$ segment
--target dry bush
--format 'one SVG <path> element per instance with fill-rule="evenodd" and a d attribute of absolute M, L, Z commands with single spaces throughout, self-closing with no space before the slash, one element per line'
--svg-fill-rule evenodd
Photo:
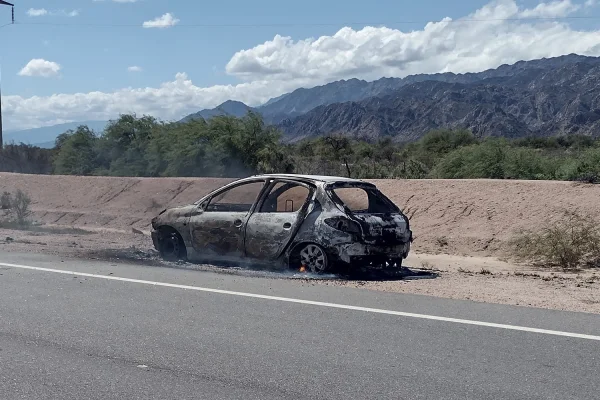
<path fill-rule="evenodd" d="M 17 222 L 20 226 L 24 226 L 29 224 L 29 216 L 31 215 L 31 211 L 29 207 L 31 203 L 31 199 L 29 195 L 20 190 L 18 190 L 11 203 L 11 209 L 15 216 Z"/>
<path fill-rule="evenodd" d="M 8 192 L 4 192 L 0 198 L 0 205 L 3 209 L 7 209 L 9 214 L 5 215 L 5 220 L 0 222 L 2 226 L 8 228 L 16 227 L 21 228 L 29 226 L 32 222 L 28 219 L 31 215 L 30 205 L 31 203 L 31 199 L 28 194 L 18 189 L 14 196 Z"/>
<path fill-rule="evenodd" d="M 549 222 L 540 230 L 535 232 L 525 231 L 518 235 L 512 242 L 516 255 L 522 259 L 537 264 L 547 266 L 556 266 L 566 269 L 574 269 L 582 267 L 600 267 L 600 227 L 597 221 L 591 216 L 583 216 L 576 212 L 570 211 L 565 211 L 563 217 L 554 222 Z"/>

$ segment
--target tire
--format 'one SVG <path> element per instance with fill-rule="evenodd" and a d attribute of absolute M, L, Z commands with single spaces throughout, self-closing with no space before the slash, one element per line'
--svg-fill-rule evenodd
<path fill-rule="evenodd" d="M 172 229 L 165 229 L 161 231 L 161 235 L 159 243 L 159 252 L 161 257 L 166 261 L 178 261 L 186 258 L 186 250 L 184 242 L 179 233 Z"/>
<path fill-rule="evenodd" d="M 295 252 L 294 262 L 292 268 L 303 270 L 302 269 L 303 266 L 306 272 L 317 274 L 321 274 L 328 271 L 330 266 L 327 252 L 319 245 L 312 243 L 306 243 L 299 246 Z"/>

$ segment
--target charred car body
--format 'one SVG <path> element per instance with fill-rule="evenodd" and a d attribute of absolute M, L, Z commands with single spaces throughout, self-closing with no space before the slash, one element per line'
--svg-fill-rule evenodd
<path fill-rule="evenodd" d="M 152 238 L 155 247 L 166 260 L 186 259 L 204 262 L 248 262 L 254 264 L 264 263 L 319 273 L 344 266 L 361 265 L 395 265 L 400 267 L 410 251 L 412 236 L 408 219 L 395 204 L 379 191 L 375 185 L 358 180 L 338 177 L 282 174 L 278 175 L 259 175 L 238 180 L 212 192 L 193 204 L 164 210 L 152 220 Z"/>

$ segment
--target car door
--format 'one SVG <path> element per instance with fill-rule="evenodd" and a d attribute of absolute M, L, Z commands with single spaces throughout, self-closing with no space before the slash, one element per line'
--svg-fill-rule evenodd
<path fill-rule="evenodd" d="M 265 180 L 255 180 L 237 185 L 217 192 L 201 205 L 199 212 L 191 216 L 189 223 L 193 247 L 199 255 L 207 257 L 216 256 L 220 258 L 238 258 L 244 255 L 244 234 L 247 221 L 265 185 Z"/>
<path fill-rule="evenodd" d="M 255 259 L 268 260 L 273 260 L 278 257 L 295 234 L 297 229 L 304 219 L 307 206 L 314 193 L 314 187 L 299 182 L 283 180 L 275 180 L 269 186 L 266 194 L 262 195 L 262 200 L 249 218 L 246 226 L 245 245 L 246 255 Z"/>

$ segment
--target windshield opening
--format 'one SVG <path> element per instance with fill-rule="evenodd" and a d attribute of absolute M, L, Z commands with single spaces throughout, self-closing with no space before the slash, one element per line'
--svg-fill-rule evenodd
<path fill-rule="evenodd" d="M 397 207 L 380 192 L 376 188 L 371 188 L 346 186 L 344 187 L 338 187 L 330 189 L 329 192 L 334 201 L 343 206 L 347 207 L 351 212 L 359 214 L 382 214 L 399 212 Z"/>

